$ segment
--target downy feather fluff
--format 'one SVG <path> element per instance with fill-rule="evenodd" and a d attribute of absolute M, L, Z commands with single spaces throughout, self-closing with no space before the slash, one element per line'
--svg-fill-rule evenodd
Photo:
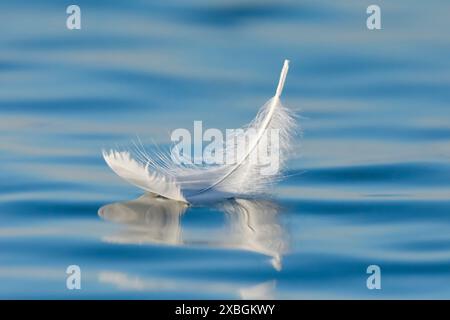
<path fill-rule="evenodd" d="M 192 203 L 238 197 L 252 197 L 267 192 L 269 186 L 282 177 L 281 173 L 287 156 L 291 148 L 291 141 L 296 128 L 296 122 L 292 112 L 283 106 L 280 100 L 289 66 L 289 61 L 285 60 L 275 95 L 264 104 L 253 121 L 231 136 L 227 136 L 222 150 L 225 155 L 243 138 L 247 139 L 244 152 L 240 152 L 232 164 L 200 165 L 185 161 L 181 164 L 172 160 L 170 156 L 162 152 L 156 152 L 150 155 L 143 147 L 136 147 L 135 155 L 129 151 L 103 150 L 103 157 L 110 168 L 118 175 L 124 179 L 147 192 L 177 201 Z M 263 143 L 269 154 L 278 153 L 278 170 L 269 175 L 260 173 L 264 166 L 256 161 L 250 161 L 256 154 Z M 268 131 L 274 129 L 279 131 L 279 141 L 278 146 L 271 146 L 264 137 Z"/>

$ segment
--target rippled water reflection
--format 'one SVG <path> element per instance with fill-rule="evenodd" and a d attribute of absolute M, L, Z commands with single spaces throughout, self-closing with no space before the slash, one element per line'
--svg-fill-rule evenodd
<path fill-rule="evenodd" d="M 187 209 L 186 204 L 146 195 L 136 200 L 104 206 L 99 211 L 99 215 L 105 220 L 123 224 L 127 226 L 122 232 L 104 238 L 105 242 L 139 244 L 148 243 L 165 244 L 178 246 L 193 245 L 217 248 L 224 248 L 246 250 L 262 254 L 271 257 L 271 263 L 276 270 L 280 271 L 282 267 L 282 255 L 287 251 L 286 232 L 277 221 L 278 209 L 275 203 L 263 200 L 247 199 L 235 199 L 215 204 L 216 208 L 226 214 L 226 226 L 218 229 L 214 228 L 205 231 L 197 230 L 187 232 L 182 230 L 180 219 Z"/>

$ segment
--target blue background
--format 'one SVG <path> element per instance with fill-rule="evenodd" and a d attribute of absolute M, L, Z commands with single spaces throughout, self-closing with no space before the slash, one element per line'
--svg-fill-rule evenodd
<path fill-rule="evenodd" d="M 1 1 L 0 12 L 0 298 L 241 298 L 252 297 L 289 298 L 450 298 L 450 82 L 449 1 L 167 1 L 76 1 L 82 12 L 82 30 L 67 30 L 66 23 L 68 1 Z M 146 142 L 168 143 L 171 130 L 181 127 L 192 128 L 193 120 L 203 120 L 205 128 L 236 128 L 250 121 L 264 102 L 273 95 L 284 58 L 292 60 L 282 101 L 301 115 L 303 138 L 296 138 L 296 151 L 289 164 L 289 177 L 274 189 L 275 202 L 281 207 L 277 222 L 289 240 L 280 271 L 274 269 L 268 256 L 255 247 L 244 249 L 226 241 L 229 221 L 223 212 L 214 208 L 189 208 L 181 218 L 180 228 L 188 243 L 173 245 L 165 243 L 118 244 L 107 240 L 123 226 L 102 220 L 97 213 L 102 205 L 137 198 L 141 192 L 115 176 L 100 157 L 103 146 L 127 145 L 137 134 Z M 366 6 L 376 2 L 382 9 L 382 30 L 369 31 L 366 27 Z M 72 263 L 82 268 L 82 291 L 67 291 L 65 268 Z M 366 268 L 373 263 L 380 266 L 382 273 L 382 290 L 368 290 Z"/>

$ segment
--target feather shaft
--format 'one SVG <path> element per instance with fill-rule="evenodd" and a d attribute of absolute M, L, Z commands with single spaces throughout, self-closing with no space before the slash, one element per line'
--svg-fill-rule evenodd
<path fill-rule="evenodd" d="M 275 96 L 272 99 L 270 108 L 268 113 L 264 120 L 262 125 L 257 134 L 257 137 L 252 143 L 242 158 L 227 173 L 211 185 L 199 191 L 195 195 L 203 193 L 212 189 L 218 185 L 225 180 L 236 171 L 255 149 L 258 145 L 267 129 L 275 110 L 282 92 L 289 67 L 289 60 L 285 60 L 281 73 Z"/>

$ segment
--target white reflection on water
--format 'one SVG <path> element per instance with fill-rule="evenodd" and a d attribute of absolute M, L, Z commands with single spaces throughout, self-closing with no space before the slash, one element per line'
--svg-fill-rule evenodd
<path fill-rule="evenodd" d="M 109 271 L 103 271 L 98 274 L 99 282 L 113 285 L 120 290 L 129 291 L 145 291 L 170 292 L 187 293 L 192 292 L 193 288 L 197 291 L 213 294 L 228 294 L 232 296 L 238 296 L 242 299 L 247 300 L 264 299 L 262 300 L 275 299 L 276 280 L 271 280 L 251 286 L 243 286 L 239 284 L 226 282 L 202 282 L 190 280 L 176 280 L 164 278 L 140 277 L 133 276 L 126 273 Z"/>
<path fill-rule="evenodd" d="M 161 198 L 145 195 L 131 201 L 109 204 L 99 209 L 99 214 L 103 219 L 124 225 L 119 231 L 103 238 L 105 242 L 124 244 L 163 244 L 179 246 L 192 245 L 203 245 L 214 248 L 226 248 L 250 251 L 262 254 L 270 257 L 272 266 L 279 272 L 282 268 L 282 256 L 288 251 L 287 233 L 278 220 L 279 207 L 273 202 L 266 200 L 234 199 L 219 203 L 215 206 L 227 216 L 225 228 L 215 233 L 213 237 L 207 232 L 195 234 L 195 237 L 183 234 L 183 228 L 180 218 L 188 208 L 185 204 Z"/>
<path fill-rule="evenodd" d="M 160 243 L 174 245 L 181 245 L 183 242 L 181 232 L 180 217 L 188 207 L 183 203 L 145 195 L 135 200 L 110 204 L 100 208 L 99 214 L 104 220 L 122 224 L 126 227 L 119 231 L 120 232 L 103 238 L 107 242 L 129 244 Z"/>

